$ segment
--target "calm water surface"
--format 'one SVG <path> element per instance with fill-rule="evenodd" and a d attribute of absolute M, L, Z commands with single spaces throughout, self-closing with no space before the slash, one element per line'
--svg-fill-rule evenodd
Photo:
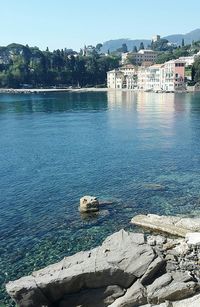
<path fill-rule="evenodd" d="M 4 302 L 9 306 L 4 290 L 4 284 L 9 280 L 15 279 L 78 251 L 96 246 L 108 235 L 122 228 L 136 230 L 129 222 L 135 214 L 146 213 L 199 215 L 200 211 L 200 94 L 165 94 L 113 92 L 105 93 L 60 93 L 21 95 L 0 94 L 0 283 L 2 287 L 0 294 L 0 304 Z M 99 214 L 90 217 L 80 216 L 77 209 L 80 197 L 86 194 L 92 194 L 104 200 L 114 201 L 112 205 L 103 206 Z"/>

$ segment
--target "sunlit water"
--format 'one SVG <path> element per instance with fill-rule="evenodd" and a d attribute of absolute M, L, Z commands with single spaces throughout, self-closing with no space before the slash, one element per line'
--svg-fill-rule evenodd
<path fill-rule="evenodd" d="M 136 230 L 129 222 L 134 215 L 142 213 L 177 214 L 199 215 L 200 209 L 200 94 L 161 94 L 124 92 L 83 93 L 16 95 L 0 94 L 0 282 L 2 286 L 0 297 L 0 303 L 6 301 L 4 289 L 5 282 L 18 278 L 37 269 L 59 260 L 64 256 L 72 254 L 83 249 L 88 249 L 97 245 L 108 235 L 122 228 Z M 77 210 L 80 197 L 86 194 L 92 194 L 103 200 L 114 201 L 111 205 L 104 206 L 96 216 L 88 217 L 81 216 Z"/>

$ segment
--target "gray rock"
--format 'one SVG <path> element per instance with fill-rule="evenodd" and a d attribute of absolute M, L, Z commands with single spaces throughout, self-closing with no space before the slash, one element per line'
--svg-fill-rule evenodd
<path fill-rule="evenodd" d="M 156 244 L 156 237 L 154 236 L 148 236 L 147 239 L 147 243 L 151 246 L 155 246 Z"/>
<path fill-rule="evenodd" d="M 151 304 L 143 305 L 140 307 L 172 307 L 172 306 L 171 302 L 164 302 L 164 303 L 153 305 Z"/>
<path fill-rule="evenodd" d="M 188 245 L 198 245 L 196 246 L 200 245 L 200 232 L 194 232 L 192 233 L 187 233 L 186 236 L 186 240 Z"/>
<path fill-rule="evenodd" d="M 151 307 L 172 307 L 172 306 L 171 302 L 166 302 L 162 303 L 158 305 L 151 305 Z"/>
<path fill-rule="evenodd" d="M 171 261 L 176 262 L 176 257 L 172 254 L 167 254 L 165 258 L 166 261 Z"/>
<path fill-rule="evenodd" d="M 49 266 L 32 274 L 33 275 L 7 284 L 7 291 L 17 303 L 24 300 L 29 299 L 29 305 L 25 303 L 21 306 L 40 306 L 41 295 L 39 299 L 37 294 L 41 292 L 44 297 L 43 302 L 46 297 L 49 303 L 53 303 L 59 301 L 67 294 L 78 292 L 85 288 L 89 289 L 106 287 L 110 285 L 117 285 L 123 288 L 128 288 L 138 278 L 144 275 L 155 256 L 153 249 L 148 244 L 137 244 L 142 242 L 142 236 L 138 236 L 133 233 L 129 233 L 122 230 L 107 238 L 100 247 L 94 249 L 88 252 L 77 253 L 76 255 L 65 258 L 60 262 Z"/>
<path fill-rule="evenodd" d="M 167 242 L 167 238 L 163 236 L 159 235 L 157 235 L 156 238 L 156 245 L 160 245 L 160 246 L 166 243 Z"/>
<path fill-rule="evenodd" d="M 159 231 L 182 237 L 185 237 L 187 233 L 192 232 L 200 232 L 200 218 L 184 218 L 172 216 L 161 216 L 150 214 L 146 215 L 138 215 L 134 217 L 131 221 L 133 224 L 154 230 L 155 231 Z"/>
<path fill-rule="evenodd" d="M 20 278 L 17 282 L 10 282 L 6 285 L 6 289 L 9 294 L 15 301 L 17 303 L 19 307 L 41 307 L 50 306 L 50 302 L 49 300 L 42 292 L 37 286 L 34 277 L 30 276 Z"/>
<path fill-rule="evenodd" d="M 153 260 L 151 264 L 149 266 L 147 270 L 141 279 L 141 283 L 144 285 L 148 284 L 153 278 L 155 278 L 156 273 L 162 268 L 164 267 L 165 262 L 163 258 L 159 257 L 157 257 L 157 258 Z"/>
<path fill-rule="evenodd" d="M 127 291 L 124 296 L 115 300 L 115 302 L 108 307 L 134 307 L 142 305 L 147 303 L 146 290 L 142 285 L 138 279 Z"/>
<path fill-rule="evenodd" d="M 189 271 L 183 272 L 176 271 L 171 273 L 172 275 L 173 280 L 177 282 L 183 282 L 194 281 L 194 278 Z"/>
<path fill-rule="evenodd" d="M 124 295 L 125 292 L 126 291 L 118 286 L 114 285 L 113 286 L 103 287 L 105 288 L 83 290 L 78 293 L 76 293 L 65 296 L 63 300 L 59 303 L 59 307 L 75 307 L 79 306 L 84 307 L 94 307 L 94 301 L 95 303 L 95 307 L 104 307 L 108 306 L 114 302 L 119 297 Z"/>
<path fill-rule="evenodd" d="M 195 282 L 186 282 L 188 283 L 180 282 L 174 282 L 176 281 L 172 282 L 168 285 L 164 287 L 163 287 L 156 291 L 150 294 L 149 292 L 148 294 L 149 302 L 156 304 L 164 302 L 168 300 L 170 301 L 174 301 L 183 299 L 195 294 L 196 290 L 196 286 L 197 286 Z"/>
<path fill-rule="evenodd" d="M 196 295 L 192 297 L 176 302 L 173 302 L 172 306 L 175 307 L 199 307 L 200 305 L 200 294 Z"/>
<path fill-rule="evenodd" d="M 80 205 L 79 210 L 81 213 L 85 213 L 94 212 L 99 210 L 99 202 L 97 198 L 92 196 L 85 196 L 80 199 Z"/>
<path fill-rule="evenodd" d="M 172 282 L 172 275 L 169 273 L 167 273 L 163 275 L 155 280 L 151 285 L 147 286 L 147 293 L 148 297 L 150 297 L 154 296 L 154 292 L 155 293 Z"/>

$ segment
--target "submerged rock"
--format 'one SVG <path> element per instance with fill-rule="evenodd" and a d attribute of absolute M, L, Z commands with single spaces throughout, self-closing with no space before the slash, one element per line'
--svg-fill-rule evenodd
<path fill-rule="evenodd" d="M 99 202 L 97 198 L 92 196 L 85 196 L 80 199 L 80 205 L 79 210 L 81 213 L 85 213 L 94 212 L 99 210 Z"/>
<path fill-rule="evenodd" d="M 164 185 L 155 183 L 146 183 L 145 185 L 144 183 L 144 188 L 147 190 L 158 191 L 162 191 L 166 190 L 166 187 Z"/>

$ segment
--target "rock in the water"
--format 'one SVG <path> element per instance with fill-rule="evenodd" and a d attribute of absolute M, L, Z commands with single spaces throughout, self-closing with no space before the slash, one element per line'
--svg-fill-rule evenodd
<path fill-rule="evenodd" d="M 149 184 L 144 184 L 144 188 L 148 190 L 157 191 L 162 191 L 166 189 L 166 187 L 164 185 L 155 183 L 147 183 Z"/>
<path fill-rule="evenodd" d="M 156 231 L 158 231 L 171 234 L 176 236 L 185 237 L 187 233 L 192 232 L 200 232 L 200 218 L 186 218 L 171 216 L 160 216 L 152 214 L 147 214 L 149 215 L 138 215 L 134 217 L 131 221 L 133 224 Z"/>
<path fill-rule="evenodd" d="M 99 202 L 97 198 L 92 196 L 85 196 L 80 199 L 80 204 L 79 211 L 82 213 L 94 212 L 99 210 Z"/>

